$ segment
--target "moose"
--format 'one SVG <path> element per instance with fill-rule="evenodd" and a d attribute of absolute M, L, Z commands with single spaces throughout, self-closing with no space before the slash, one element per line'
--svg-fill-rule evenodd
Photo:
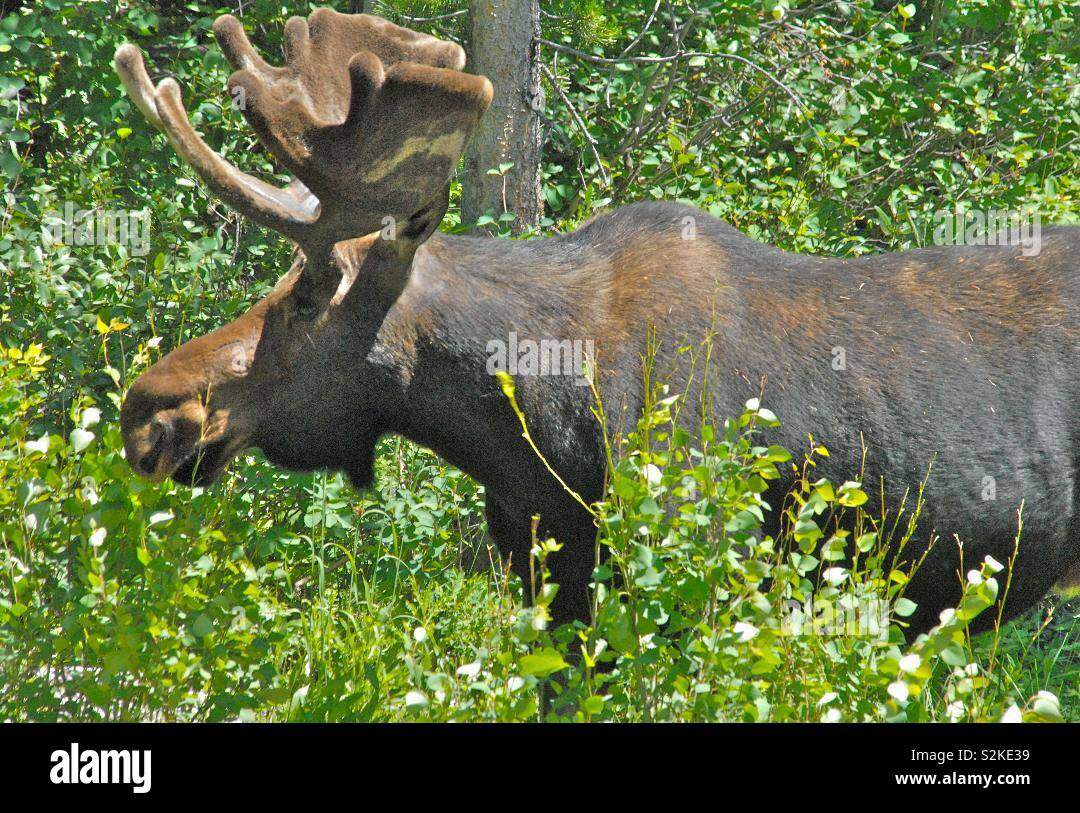
<path fill-rule="evenodd" d="M 587 618 L 597 527 L 563 483 L 588 503 L 603 496 L 606 455 L 592 388 L 567 375 L 518 375 L 515 392 L 536 449 L 523 438 L 518 416 L 489 367 L 490 341 L 509 338 L 592 341 L 595 386 L 607 408 L 633 419 L 646 402 L 641 360 L 647 353 L 680 384 L 689 381 L 679 350 L 711 335 L 710 390 L 700 409 L 733 416 L 764 386 L 769 405 L 783 420 L 769 442 L 803 449 L 810 434 L 832 452 L 817 470 L 837 483 L 862 470 L 875 500 L 895 507 L 931 466 L 912 554 L 930 550 L 905 594 L 919 605 L 909 629 L 926 630 L 960 595 L 964 566 L 990 555 L 1013 566 L 1005 618 L 1030 607 L 1055 584 L 1080 577 L 1080 228 L 1044 228 L 1037 255 L 1016 246 L 947 246 L 850 259 L 797 255 L 761 243 L 694 208 L 670 202 L 639 202 L 596 217 L 571 233 L 519 241 L 438 232 L 449 205 L 449 187 L 468 136 L 493 98 L 487 78 L 466 73 L 463 48 L 369 15 L 320 10 L 285 24 L 285 67 L 272 67 L 256 53 L 235 16 L 221 16 L 212 27 L 221 49 L 235 70 L 227 85 L 261 142 L 295 180 L 279 188 L 243 172 L 210 148 L 191 126 L 175 80 L 151 84 L 138 47 L 123 44 L 114 64 L 132 102 L 215 194 L 238 212 L 292 240 L 295 260 L 270 293 L 237 320 L 174 349 L 140 376 L 126 394 L 120 417 L 127 459 L 138 475 L 190 484 L 210 484 L 242 449 L 259 448 L 270 462 L 290 470 L 341 470 L 360 489 L 372 485 L 376 442 L 395 432 L 431 450 L 485 485 L 488 530 L 513 570 L 527 580 L 534 531 L 564 544 L 548 564 L 561 588 L 551 609 L 555 623 Z M 786 471 L 767 494 L 772 501 L 793 485 L 795 475 Z M 1023 533 L 1016 556 L 1017 508 L 1023 503 Z M 685 411 L 688 428 L 702 416 Z"/>

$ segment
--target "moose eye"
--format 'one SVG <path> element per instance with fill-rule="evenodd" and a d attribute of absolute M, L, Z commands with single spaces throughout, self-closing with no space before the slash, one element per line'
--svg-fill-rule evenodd
<path fill-rule="evenodd" d="M 294 306 L 294 313 L 297 318 L 306 320 L 315 317 L 319 310 L 318 306 L 314 301 L 306 299 L 298 299 Z"/>

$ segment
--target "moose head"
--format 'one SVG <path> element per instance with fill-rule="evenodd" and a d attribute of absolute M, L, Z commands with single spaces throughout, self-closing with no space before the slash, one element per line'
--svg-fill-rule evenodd
<path fill-rule="evenodd" d="M 209 483 L 242 448 L 259 446 L 271 461 L 293 468 L 336 467 L 349 471 L 355 481 L 368 482 L 377 430 L 372 416 L 395 389 L 384 379 L 400 374 L 372 348 L 386 311 L 404 285 L 416 251 L 437 228 L 448 208 L 449 184 L 469 135 L 492 99 L 492 86 L 486 78 L 462 72 L 466 58 L 460 46 L 405 29 L 370 15 L 347 15 L 320 8 L 307 19 L 292 17 L 285 27 L 286 67 L 272 67 L 256 53 L 235 16 L 220 16 L 212 27 L 222 51 L 236 70 L 228 81 L 232 97 L 267 149 L 295 178 L 281 189 L 241 171 L 209 147 L 190 125 L 177 82 L 168 78 L 153 87 L 138 48 L 128 43 L 117 50 L 114 64 L 132 101 L 212 190 L 235 210 L 291 239 L 297 246 L 295 263 L 269 295 L 236 321 L 176 349 L 142 375 L 128 392 L 120 415 L 127 457 L 137 472 L 155 481 L 169 477 L 185 483 Z M 357 359 L 373 361 L 361 369 Z"/>

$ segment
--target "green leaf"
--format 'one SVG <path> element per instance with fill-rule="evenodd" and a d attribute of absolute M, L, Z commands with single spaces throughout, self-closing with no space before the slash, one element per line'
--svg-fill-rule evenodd
<path fill-rule="evenodd" d="M 1056 696 L 1050 692 L 1046 691 L 1040 691 L 1034 700 L 1032 706 L 1032 711 L 1040 720 L 1044 721 L 1059 722 L 1063 720 L 1060 708 L 1060 702 Z"/>
<path fill-rule="evenodd" d="M 51 440 L 50 435 L 46 432 L 37 441 L 28 441 L 24 444 L 27 451 L 42 454 L 46 454 L 49 450 Z"/>
<path fill-rule="evenodd" d="M 93 441 L 95 437 L 94 433 L 84 429 L 76 428 L 69 434 L 69 443 L 72 449 L 77 453 L 82 452 Z"/>
<path fill-rule="evenodd" d="M 583 702 L 582 707 L 588 714 L 593 715 L 600 714 L 603 710 L 605 704 L 603 698 L 596 695 L 591 695 Z"/>
<path fill-rule="evenodd" d="M 838 493 L 838 501 L 842 506 L 849 507 L 856 507 L 862 505 L 868 501 L 868 495 L 861 488 L 859 483 L 848 481 L 841 486 Z"/>
<path fill-rule="evenodd" d="M 967 664 L 967 656 L 962 647 L 954 643 L 945 648 L 939 653 L 939 657 L 948 665 L 954 667 L 960 667 Z"/>
<path fill-rule="evenodd" d="M 857 550 L 863 553 L 867 552 L 877 543 L 877 534 L 873 532 L 861 534 L 856 540 L 855 543 Z"/>
<path fill-rule="evenodd" d="M 624 604 L 619 603 L 614 609 L 601 630 L 603 635 L 614 649 L 623 654 L 632 654 L 636 652 L 638 647 L 638 639 L 634 630 L 633 619 L 630 609 Z"/>
<path fill-rule="evenodd" d="M 204 612 L 199 615 L 192 624 L 192 633 L 196 636 L 201 638 L 210 634 L 214 628 L 213 622 L 209 615 Z"/>
<path fill-rule="evenodd" d="M 774 445 L 769 447 L 763 456 L 765 460 L 772 462 L 786 462 L 792 459 L 792 455 L 788 450 L 781 446 Z"/>
<path fill-rule="evenodd" d="M 548 647 L 536 653 L 526 655 L 519 659 L 518 666 L 521 672 L 526 675 L 531 675 L 539 677 L 545 677 L 569 666 L 560 653 L 552 648 Z"/>
<path fill-rule="evenodd" d="M 894 604 L 894 611 L 896 615 L 903 618 L 910 617 L 915 611 L 918 605 L 909 599 L 905 598 L 901 598 Z"/>

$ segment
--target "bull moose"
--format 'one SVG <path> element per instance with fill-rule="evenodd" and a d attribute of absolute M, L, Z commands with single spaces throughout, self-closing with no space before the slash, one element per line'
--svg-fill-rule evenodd
<path fill-rule="evenodd" d="M 127 458 L 140 476 L 199 484 L 211 483 L 240 450 L 257 446 L 272 463 L 294 470 L 339 469 L 361 488 L 372 483 L 376 441 L 395 432 L 429 448 L 485 485 L 489 532 L 520 575 L 527 575 L 533 515 L 540 515 L 539 532 L 565 544 L 551 562 L 552 578 L 562 586 L 552 610 L 555 622 L 586 617 L 597 527 L 522 437 L 518 418 L 488 367 L 491 340 L 515 336 L 593 342 L 597 385 L 605 403 L 639 415 L 646 399 L 640 360 L 654 342 L 657 364 L 679 372 L 678 348 L 712 335 L 710 408 L 720 415 L 737 414 L 766 378 L 769 404 L 785 421 L 770 440 L 797 450 L 812 432 L 832 453 L 818 471 L 840 481 L 865 468 L 867 482 L 881 483 L 883 502 L 894 506 L 936 459 L 926 490 L 919 527 L 965 541 L 964 561 L 1013 557 L 1017 507 L 1024 502 L 1024 528 L 1005 616 L 1027 609 L 1080 562 L 1080 228 L 1044 228 L 1037 257 L 1017 246 L 937 247 L 856 259 L 801 256 L 762 244 L 696 209 L 673 203 L 642 203 L 596 217 L 571 233 L 520 242 L 437 232 L 449 204 L 449 184 L 468 137 L 493 97 L 488 79 L 465 73 L 461 47 L 372 17 L 323 9 L 285 24 L 286 67 L 272 67 L 255 52 L 236 17 L 222 15 L 212 28 L 234 72 L 228 86 L 260 141 L 296 179 L 280 189 L 244 173 L 209 148 L 190 124 L 175 80 L 152 85 L 137 47 L 121 45 L 114 64 L 132 101 L 212 190 L 232 208 L 296 243 L 295 261 L 270 294 L 241 317 L 172 351 L 135 381 L 122 405 L 121 422 Z M 591 390 L 569 376 L 519 376 L 516 395 L 540 452 L 567 485 L 589 502 L 602 496 L 606 461 Z M 906 592 L 919 606 L 911 630 L 927 629 L 960 592 L 960 555 L 955 543 L 935 545 Z M 836 347 L 845 353 L 844 370 L 833 369 Z M 769 493 L 791 488 L 790 472 Z M 995 499 L 984 499 L 987 477 L 994 483 Z"/>

